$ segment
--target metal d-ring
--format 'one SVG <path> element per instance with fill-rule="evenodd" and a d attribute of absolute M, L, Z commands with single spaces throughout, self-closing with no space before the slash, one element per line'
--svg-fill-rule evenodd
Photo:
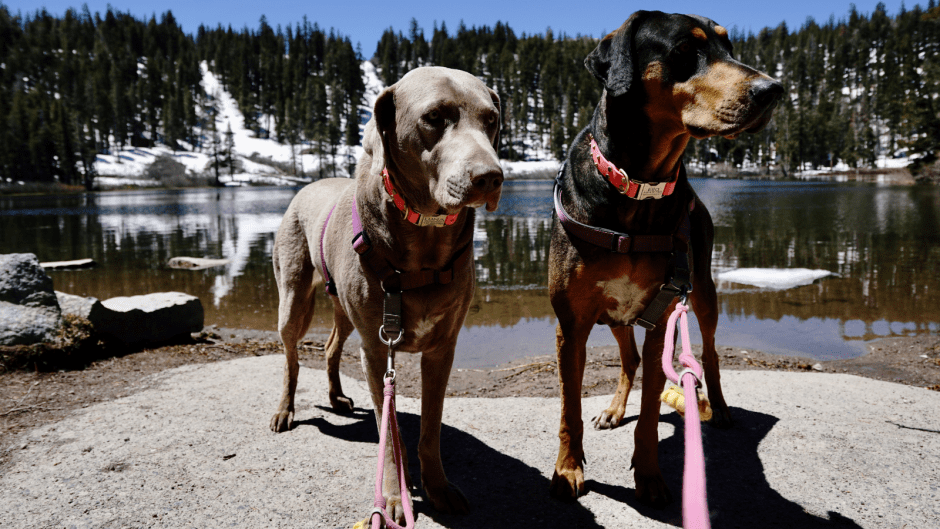
<path fill-rule="evenodd" d="M 382 343 L 391 347 L 395 345 L 401 341 L 403 337 L 403 329 L 400 330 L 398 336 L 393 339 L 389 338 L 386 332 L 385 333 L 384 325 L 382 325 L 379 330 L 379 338 Z"/>
<path fill-rule="evenodd" d="M 690 368 L 684 368 L 678 375 L 678 382 L 681 387 L 682 381 L 682 377 L 687 373 L 692 374 L 695 381 L 695 388 L 702 388 L 702 383 L 697 374 Z"/>

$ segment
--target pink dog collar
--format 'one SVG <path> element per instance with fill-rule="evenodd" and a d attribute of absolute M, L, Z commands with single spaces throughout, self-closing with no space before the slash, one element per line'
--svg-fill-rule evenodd
<path fill-rule="evenodd" d="M 594 163 L 599 172 L 608 179 L 610 183 L 626 196 L 637 200 L 658 199 L 671 195 L 674 190 L 681 164 L 677 167 L 675 176 L 671 182 L 651 183 L 640 182 L 631 180 L 625 172 L 606 159 L 600 151 L 594 138 L 591 137 L 591 152 Z"/>

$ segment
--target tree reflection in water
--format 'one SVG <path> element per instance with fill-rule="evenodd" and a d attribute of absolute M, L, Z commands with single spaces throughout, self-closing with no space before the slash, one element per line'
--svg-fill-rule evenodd
<path fill-rule="evenodd" d="M 737 268 L 823 268 L 839 275 L 805 286 L 776 292 L 728 283 L 719 283 L 721 314 L 718 343 L 827 358 L 861 355 L 863 341 L 884 336 L 938 331 L 940 319 L 940 188 L 916 186 L 887 186 L 861 183 L 793 182 L 693 179 L 693 185 L 716 221 L 713 271 Z M 100 264 L 92 270 L 50 272 L 59 291 L 102 298 L 176 289 L 201 297 L 209 324 L 274 330 L 278 297 L 270 262 L 276 228 L 296 188 L 247 188 L 173 191 L 131 191 L 62 196 L 0 197 L 0 253 L 32 252 L 45 262 L 90 257 Z M 547 261 L 551 223 L 551 182 L 507 181 L 499 209 L 491 214 L 478 209 L 474 243 L 478 287 L 458 348 L 458 359 L 476 357 L 475 364 L 496 363 L 527 354 L 551 354 L 554 349 L 554 316 L 547 297 Z M 167 269 L 169 258 L 182 255 L 230 258 L 231 265 L 200 271 Z M 331 315 L 322 309 L 315 314 L 314 326 L 326 330 L 331 324 Z M 614 344 L 609 332 L 601 328 L 592 334 L 592 343 Z"/>

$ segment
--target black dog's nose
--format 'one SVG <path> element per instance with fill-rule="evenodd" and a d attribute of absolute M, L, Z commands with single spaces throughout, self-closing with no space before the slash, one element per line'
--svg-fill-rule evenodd
<path fill-rule="evenodd" d="M 754 102 L 761 106 L 768 107 L 774 107 L 784 94 L 784 89 L 782 84 L 772 79 L 760 78 L 753 82 L 749 90 L 750 96 Z"/>
<path fill-rule="evenodd" d="M 492 191 L 500 187 L 504 178 L 503 173 L 501 169 L 492 169 L 479 172 L 479 173 L 471 177 L 471 181 L 474 187 L 485 193 Z"/>

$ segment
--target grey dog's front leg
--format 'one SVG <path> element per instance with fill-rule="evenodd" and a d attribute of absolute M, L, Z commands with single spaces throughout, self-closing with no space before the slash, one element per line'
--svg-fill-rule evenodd
<path fill-rule="evenodd" d="M 440 438 L 444 400 L 448 381 L 454 357 L 454 343 L 438 351 L 423 353 L 421 361 L 422 391 L 421 430 L 418 448 L 418 453 L 421 466 L 422 483 L 425 493 L 435 509 L 443 513 L 464 514 L 469 513 L 469 503 L 460 489 L 446 478 L 442 464 L 440 446 Z"/>

